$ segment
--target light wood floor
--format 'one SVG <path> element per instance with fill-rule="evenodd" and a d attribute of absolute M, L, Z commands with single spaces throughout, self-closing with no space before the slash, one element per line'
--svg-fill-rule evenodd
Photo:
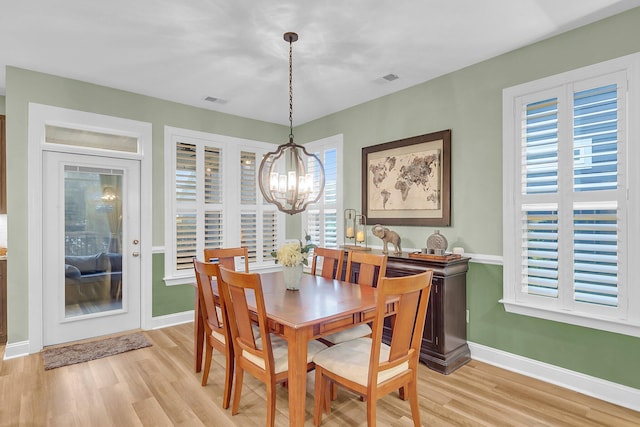
<path fill-rule="evenodd" d="M 86 363 L 44 371 L 40 354 L 0 362 L 0 426 L 264 426 L 266 414 L 264 386 L 246 374 L 239 413 L 235 417 L 221 407 L 222 387 L 218 377 L 223 371 L 221 355 L 216 355 L 207 387 L 200 387 L 201 376 L 192 371 L 192 323 L 144 333 L 154 344 L 150 347 Z M 429 426 L 640 426 L 639 413 L 482 363 L 473 361 L 449 376 L 441 375 L 421 365 L 419 376 L 419 387 L 422 423 Z M 337 401 L 332 403 L 332 414 L 323 418 L 323 426 L 366 426 L 365 404 L 347 392 L 340 390 Z M 392 394 L 378 401 L 378 426 L 411 426 L 409 405 Z M 278 387 L 276 426 L 288 426 L 287 389 Z M 307 417 L 306 425 L 312 425 L 313 377 L 313 372 L 309 376 L 306 401 Z"/>

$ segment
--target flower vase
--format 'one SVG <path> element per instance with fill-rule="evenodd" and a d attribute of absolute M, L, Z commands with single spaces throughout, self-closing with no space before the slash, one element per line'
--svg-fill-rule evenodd
<path fill-rule="evenodd" d="M 287 290 L 299 290 L 299 287 L 303 271 L 303 266 L 304 265 L 300 264 L 295 266 L 283 266 L 282 269 L 283 269 L 284 281 L 286 285 Z"/>

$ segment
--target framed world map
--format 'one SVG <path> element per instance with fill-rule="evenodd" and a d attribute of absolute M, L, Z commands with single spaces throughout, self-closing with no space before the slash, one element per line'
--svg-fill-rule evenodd
<path fill-rule="evenodd" d="M 370 224 L 401 225 L 450 226 L 451 142 L 451 130 L 436 132 L 362 148 L 362 211 Z"/>

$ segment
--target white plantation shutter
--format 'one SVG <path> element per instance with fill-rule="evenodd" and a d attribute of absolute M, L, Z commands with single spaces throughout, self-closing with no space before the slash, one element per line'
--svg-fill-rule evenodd
<path fill-rule="evenodd" d="M 558 213 L 556 207 L 525 207 L 522 217 L 523 226 L 522 235 L 523 244 L 522 257 L 523 286 L 529 294 L 554 298 L 558 298 Z"/>
<path fill-rule="evenodd" d="M 531 103 L 526 106 L 523 126 L 525 126 L 523 154 L 521 161 L 523 174 L 522 181 L 524 185 L 523 191 L 527 194 L 544 193 L 556 193 L 558 188 L 558 103 L 557 98 L 553 98 Z"/>
<path fill-rule="evenodd" d="M 194 144 L 178 143 L 176 147 L 176 177 L 175 181 L 176 193 L 176 199 L 178 203 L 190 202 L 195 203 L 196 199 L 197 184 L 196 169 L 196 148 Z"/>
<path fill-rule="evenodd" d="M 197 255 L 196 238 L 197 235 L 196 230 L 197 221 L 195 212 L 189 213 L 179 213 L 176 216 L 176 259 L 175 268 L 178 270 L 189 269 L 193 267 L 192 262 L 192 258 Z"/>
<path fill-rule="evenodd" d="M 204 199 L 205 203 L 218 204 L 222 204 L 223 192 L 222 186 L 223 184 L 223 175 L 221 154 L 221 150 L 213 147 L 204 147 Z"/>
<path fill-rule="evenodd" d="M 258 187 L 257 178 L 258 162 L 266 152 L 273 150 L 272 144 L 263 143 L 175 128 L 165 127 L 165 158 L 174 171 L 168 171 L 167 189 L 176 191 L 167 203 L 165 243 L 165 281 L 169 284 L 181 284 L 189 276 L 193 275 L 192 258 L 201 256 L 205 248 L 248 246 L 249 262 L 253 264 L 251 268 L 270 267 L 274 264 L 270 253 L 284 241 L 284 217 L 271 205 L 265 204 Z"/>
<path fill-rule="evenodd" d="M 221 211 L 205 211 L 204 218 L 204 248 L 215 248 L 224 246 L 224 240 L 222 216 L 223 216 Z"/>
<path fill-rule="evenodd" d="M 241 204 L 246 205 L 257 205 L 257 174 L 256 153 L 246 152 L 248 151 L 242 151 L 240 160 L 241 168 Z"/>
<path fill-rule="evenodd" d="M 263 212 L 263 232 L 262 234 L 263 248 L 262 252 L 263 260 L 270 260 L 272 252 L 277 250 L 278 246 L 278 229 L 279 225 L 278 220 L 278 214 L 274 210 L 270 211 Z"/>
<path fill-rule="evenodd" d="M 341 165 L 342 149 L 342 136 L 336 136 L 304 145 L 308 151 L 317 155 L 323 163 L 325 175 L 325 187 L 323 195 L 318 202 L 309 206 L 303 216 L 302 233 L 307 232 L 311 237 L 311 241 L 319 246 L 333 248 L 338 248 L 342 241 L 342 218 L 343 214 L 342 201 L 342 169 Z M 318 185 L 317 180 L 313 185 Z M 341 218 L 339 223 L 336 219 Z"/>
<path fill-rule="evenodd" d="M 240 216 L 241 222 L 241 246 L 248 246 L 249 259 L 251 263 L 256 261 L 258 237 L 258 231 L 257 216 L 255 212 L 242 212 Z"/>
<path fill-rule="evenodd" d="M 506 310 L 566 321 L 568 313 L 580 316 L 577 324 L 596 325 L 618 331 L 607 319 L 618 324 L 626 319 L 639 326 L 640 290 L 630 290 L 628 256 L 628 218 L 637 216 L 630 213 L 628 200 L 631 184 L 639 186 L 638 174 L 633 171 L 627 172 L 627 142 L 630 126 L 627 120 L 630 99 L 628 85 L 632 74 L 620 66 L 611 66 L 613 72 L 603 72 L 607 65 L 594 66 L 593 79 L 585 71 L 575 72 L 581 79 L 572 79 L 570 73 L 507 89 L 504 97 L 505 119 L 504 159 L 505 199 L 504 223 L 505 249 L 504 285 Z"/>
<path fill-rule="evenodd" d="M 611 209 L 591 208 L 586 204 L 573 211 L 574 227 L 573 255 L 574 259 L 574 299 L 581 302 L 614 307 L 618 306 L 618 223 L 616 206 L 612 204 Z"/>
<path fill-rule="evenodd" d="M 175 217 L 176 225 L 176 249 L 175 266 L 176 270 L 181 270 L 192 268 L 192 259 L 196 254 L 196 224 L 197 226 L 196 215 L 197 180 L 196 171 L 196 145 L 180 142 L 176 146 L 176 191 L 175 195 L 178 208 L 178 212 Z"/>

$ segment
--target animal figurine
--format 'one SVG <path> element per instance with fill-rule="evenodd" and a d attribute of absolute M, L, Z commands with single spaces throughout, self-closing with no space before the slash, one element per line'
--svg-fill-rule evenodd
<path fill-rule="evenodd" d="M 380 224 L 376 224 L 372 229 L 372 234 L 380 239 L 384 242 L 383 253 L 388 254 L 388 243 L 392 243 L 394 247 L 394 254 L 398 255 L 402 254 L 401 243 L 401 238 L 396 232 L 391 230 L 386 227 L 381 226 Z"/>

